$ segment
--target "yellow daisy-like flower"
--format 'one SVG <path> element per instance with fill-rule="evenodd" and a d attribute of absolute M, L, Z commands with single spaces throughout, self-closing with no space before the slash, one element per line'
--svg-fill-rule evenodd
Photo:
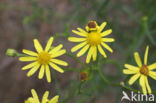
<path fill-rule="evenodd" d="M 57 95 L 51 99 L 50 100 L 48 99 L 49 91 L 46 91 L 43 96 L 42 98 L 42 102 L 40 102 L 37 94 L 35 90 L 33 88 L 31 91 L 32 95 L 32 97 L 30 97 L 24 102 L 27 103 L 58 103 L 59 96 Z"/>
<path fill-rule="evenodd" d="M 72 30 L 72 32 L 80 36 L 81 36 L 81 38 L 75 37 L 69 37 L 68 40 L 72 42 L 82 42 L 71 49 L 71 52 L 74 52 L 80 49 L 82 49 L 78 52 L 77 57 L 83 56 L 82 55 L 86 52 L 88 51 L 86 50 L 89 50 L 88 53 L 86 60 L 87 63 L 89 63 L 92 57 L 94 62 L 95 61 L 97 57 L 97 51 L 99 50 L 100 53 L 106 58 L 107 56 L 103 49 L 103 47 L 105 48 L 112 53 L 114 51 L 105 43 L 108 42 L 113 42 L 115 41 L 114 38 L 108 38 L 104 37 L 110 34 L 111 32 L 112 34 L 112 29 L 107 29 L 109 30 L 103 31 L 103 30 L 106 25 L 106 22 L 103 22 L 99 27 L 96 22 L 97 21 L 89 21 L 88 25 L 86 27 L 86 31 L 80 28 L 76 28 L 78 29 L 78 31 L 74 30 Z"/>
<path fill-rule="evenodd" d="M 125 68 L 126 68 L 128 69 L 124 69 L 123 72 L 125 74 L 129 74 L 127 75 L 132 74 L 134 75 L 130 78 L 130 79 L 128 83 L 131 85 L 139 78 L 140 78 L 139 81 L 139 83 L 142 88 L 143 93 L 146 94 L 147 94 L 147 90 L 149 94 L 151 94 L 151 90 L 150 86 L 148 82 L 148 76 L 149 76 L 154 79 L 156 79 L 156 72 L 152 71 L 155 69 L 156 69 L 156 63 L 150 64 L 152 65 L 147 65 L 147 60 L 149 48 L 149 46 L 147 46 L 146 49 L 144 57 L 144 63 L 143 65 L 138 52 L 135 52 L 134 55 L 135 60 L 138 66 L 138 67 L 128 64 L 125 64 Z"/>
<path fill-rule="evenodd" d="M 57 59 L 54 58 L 61 56 L 67 51 L 64 49 L 61 50 L 61 48 L 64 46 L 61 44 L 56 47 L 51 49 L 51 46 L 53 41 L 53 37 L 51 37 L 48 41 L 47 45 L 46 46 L 44 51 L 38 40 L 36 39 L 34 39 L 34 45 L 37 52 L 37 53 L 35 52 L 23 49 L 23 53 L 27 54 L 28 56 L 18 58 L 20 59 L 18 60 L 25 62 L 29 61 L 33 61 L 33 63 L 31 63 L 23 67 L 22 70 L 26 70 L 32 68 L 27 74 L 28 77 L 32 76 L 39 68 L 40 67 L 41 67 L 39 73 L 38 78 L 41 79 L 42 79 L 44 75 L 44 71 L 45 72 L 47 79 L 48 82 L 51 82 L 51 75 L 49 67 L 50 66 L 57 71 L 61 73 L 64 73 L 64 70 L 60 68 L 60 67 L 55 64 L 57 64 L 65 66 L 69 65 L 64 61 Z"/>

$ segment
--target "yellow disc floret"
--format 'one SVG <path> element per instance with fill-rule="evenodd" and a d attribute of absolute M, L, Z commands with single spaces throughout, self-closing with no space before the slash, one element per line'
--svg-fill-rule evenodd
<path fill-rule="evenodd" d="M 98 33 L 96 32 L 92 32 L 88 34 L 87 40 L 90 45 L 95 45 L 95 46 L 101 43 L 101 35 Z"/>
<path fill-rule="evenodd" d="M 146 76 L 149 74 L 149 71 L 147 66 L 145 65 L 140 68 L 140 73 Z"/>
<path fill-rule="evenodd" d="M 51 58 L 49 53 L 44 51 L 42 53 L 41 51 L 38 55 L 38 59 L 39 63 L 44 65 L 49 63 Z"/>

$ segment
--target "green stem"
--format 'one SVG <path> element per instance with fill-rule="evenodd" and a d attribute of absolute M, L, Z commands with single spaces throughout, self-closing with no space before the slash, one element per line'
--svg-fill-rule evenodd
<path fill-rule="evenodd" d="M 23 57 L 28 56 L 28 55 L 20 53 L 17 53 L 16 56 L 19 57 Z"/>
<path fill-rule="evenodd" d="M 152 36 L 148 27 L 147 22 L 145 25 L 145 33 L 149 39 L 151 43 L 152 44 L 156 46 L 156 42 L 154 38 Z"/>
<path fill-rule="evenodd" d="M 124 85 L 122 85 L 119 83 L 114 83 L 110 81 L 105 77 L 100 69 L 97 69 L 99 73 L 99 74 L 106 84 L 109 85 L 117 87 L 125 88 L 125 89 L 136 92 L 137 94 L 139 90 L 134 89 Z"/>
<path fill-rule="evenodd" d="M 104 81 L 106 84 L 110 85 L 111 84 L 109 80 L 105 78 L 105 77 L 100 69 L 97 69 L 101 77 Z"/>
<path fill-rule="evenodd" d="M 57 94 L 61 96 L 62 93 L 61 90 L 58 80 L 54 71 L 53 70 L 52 74 L 54 78 L 56 87 L 56 92 L 59 93 Z"/>
<path fill-rule="evenodd" d="M 81 91 L 82 86 L 84 83 L 85 82 L 81 82 L 78 89 L 78 94 L 79 94 L 83 93 Z"/>
<path fill-rule="evenodd" d="M 66 51 L 65 55 L 72 57 L 74 60 L 81 64 L 82 67 L 87 68 L 88 68 L 85 64 L 80 61 L 76 56 L 70 53 L 67 53 Z"/>

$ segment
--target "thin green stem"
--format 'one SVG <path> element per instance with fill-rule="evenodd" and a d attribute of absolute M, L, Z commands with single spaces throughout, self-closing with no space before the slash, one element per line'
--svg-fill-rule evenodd
<path fill-rule="evenodd" d="M 82 93 L 81 89 L 83 85 L 85 82 L 81 82 L 78 89 L 78 94 L 81 94 Z"/>
<path fill-rule="evenodd" d="M 97 69 L 101 77 L 104 81 L 106 84 L 110 85 L 111 84 L 109 80 L 105 78 L 105 77 L 100 69 Z"/>
<path fill-rule="evenodd" d="M 137 94 L 139 90 L 134 89 L 124 85 L 122 85 L 119 83 L 115 83 L 110 81 L 105 77 L 100 69 L 97 69 L 101 77 L 107 85 L 109 85 L 123 88 L 127 89 L 131 91 L 137 92 Z"/>
<path fill-rule="evenodd" d="M 80 61 L 76 56 L 70 53 L 67 53 L 66 51 L 65 55 L 72 57 L 74 60 L 81 64 L 82 67 L 87 68 L 88 68 L 85 64 Z"/>
<path fill-rule="evenodd" d="M 56 87 L 56 90 L 58 94 L 59 95 L 63 94 L 61 93 L 61 89 L 57 78 L 55 72 L 53 70 L 52 74 L 54 78 Z"/>
<path fill-rule="evenodd" d="M 120 86 L 128 90 L 138 93 L 140 91 L 135 89 L 134 89 L 124 85 L 125 86 Z"/>
<path fill-rule="evenodd" d="M 28 56 L 28 55 L 20 53 L 15 54 L 17 55 L 15 56 L 20 57 Z"/>
<path fill-rule="evenodd" d="M 156 45 L 156 41 L 155 40 L 152 36 L 147 24 L 146 22 L 145 27 L 145 33 L 149 39 L 151 43 L 151 44 Z"/>

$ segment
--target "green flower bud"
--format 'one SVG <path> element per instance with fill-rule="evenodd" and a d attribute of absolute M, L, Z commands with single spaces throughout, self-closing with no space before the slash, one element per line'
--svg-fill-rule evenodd
<path fill-rule="evenodd" d="M 123 81 L 121 82 L 120 83 L 121 86 L 125 86 L 124 82 Z"/>
<path fill-rule="evenodd" d="M 147 16 L 143 16 L 142 19 L 142 21 L 147 22 L 148 18 Z"/>
<path fill-rule="evenodd" d="M 13 57 L 17 56 L 17 51 L 13 49 L 7 49 L 6 54 L 6 56 Z"/>

